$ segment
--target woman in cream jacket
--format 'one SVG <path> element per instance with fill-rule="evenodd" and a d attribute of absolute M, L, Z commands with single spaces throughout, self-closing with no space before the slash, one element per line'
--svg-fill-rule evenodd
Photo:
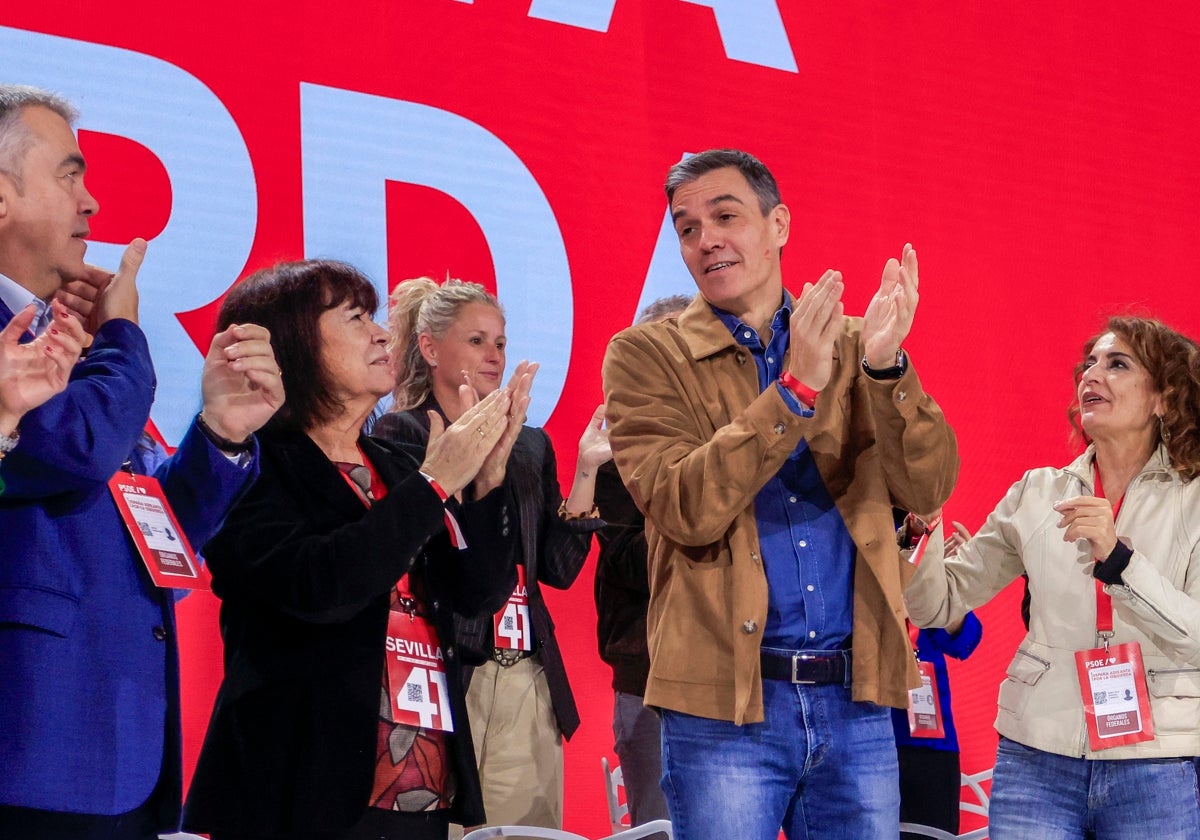
<path fill-rule="evenodd" d="M 913 621 L 920 626 L 944 626 L 983 604 L 1022 573 L 1028 574 L 1032 603 L 1029 631 L 1009 666 L 999 692 L 996 727 L 1001 736 L 993 784 L 990 821 L 993 840 L 1104 837 L 1200 838 L 1200 810 L 1192 756 L 1200 754 L 1200 480 L 1200 351 L 1195 342 L 1152 320 L 1114 317 L 1104 333 L 1089 341 L 1077 373 L 1077 403 L 1072 413 L 1090 446 L 1065 469 L 1033 469 L 1013 486 L 977 534 L 951 558 L 943 558 L 935 539 L 904 594 Z M 1144 690 L 1133 673 L 1113 697 L 1095 696 L 1098 684 L 1076 660 L 1106 663 L 1128 643 L 1140 649 Z M 1126 708 L 1143 689 L 1147 699 L 1130 716 L 1135 731 L 1114 738 L 1104 724 L 1114 701 Z M 1112 633 L 1106 640 L 1102 633 L 1105 596 L 1111 600 Z M 1097 732 L 1090 734 L 1081 681 L 1085 681 Z"/>

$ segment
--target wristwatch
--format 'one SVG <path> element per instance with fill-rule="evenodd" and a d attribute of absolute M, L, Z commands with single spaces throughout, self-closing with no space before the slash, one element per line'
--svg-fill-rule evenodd
<path fill-rule="evenodd" d="M 908 364 L 907 356 L 902 348 L 897 351 L 895 364 L 891 367 L 880 369 L 875 369 L 870 366 L 865 355 L 862 359 L 861 366 L 864 373 L 869 377 L 877 381 L 892 380 L 901 378 L 907 370 Z"/>

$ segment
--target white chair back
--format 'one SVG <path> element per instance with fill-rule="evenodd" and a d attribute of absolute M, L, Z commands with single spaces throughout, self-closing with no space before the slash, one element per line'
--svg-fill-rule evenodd
<path fill-rule="evenodd" d="M 623 786 L 623 773 L 620 765 L 610 766 L 607 757 L 601 756 L 601 763 L 604 779 L 606 800 L 612 832 L 619 832 L 630 827 L 629 811 L 628 804 L 621 801 L 620 790 Z"/>

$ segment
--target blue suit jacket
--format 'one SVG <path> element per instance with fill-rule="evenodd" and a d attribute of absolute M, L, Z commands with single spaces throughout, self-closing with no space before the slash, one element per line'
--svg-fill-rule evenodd
<path fill-rule="evenodd" d="M 135 471 L 154 475 L 162 484 L 193 546 L 200 546 L 213 534 L 227 510 L 257 474 L 257 457 L 249 469 L 234 465 L 193 426 L 171 458 L 143 437 L 156 381 L 143 332 L 130 321 L 112 320 L 99 329 L 90 353 L 74 368 L 68 389 L 21 419 L 19 444 L 0 466 L 7 489 L 0 496 L 0 804 L 112 816 L 143 804 L 163 772 L 162 824 L 165 829 L 177 825 L 181 783 L 178 664 L 172 596 L 153 585 L 130 540 L 107 487 L 107 480 L 128 461 Z M 0 303 L 0 326 L 13 315 Z"/>

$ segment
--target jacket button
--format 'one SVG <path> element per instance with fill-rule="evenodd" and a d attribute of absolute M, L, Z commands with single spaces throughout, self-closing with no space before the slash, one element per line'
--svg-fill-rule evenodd
<path fill-rule="evenodd" d="M 906 398 L 906 391 L 901 390 L 896 393 L 896 402 L 904 402 Z"/>
<path fill-rule="evenodd" d="M 773 427 L 773 431 L 778 435 L 784 434 L 786 430 L 785 423 L 779 422 Z"/>
<path fill-rule="evenodd" d="M 155 626 L 152 631 L 154 638 L 159 641 L 164 641 L 167 637 L 167 632 L 162 626 Z"/>
<path fill-rule="evenodd" d="M 504 527 L 502 530 L 502 536 L 506 537 L 508 536 L 510 531 L 508 527 Z"/>
<path fill-rule="evenodd" d="M 743 632 L 746 634 L 752 634 L 756 632 L 758 625 L 754 620 L 747 620 L 742 626 Z"/>

